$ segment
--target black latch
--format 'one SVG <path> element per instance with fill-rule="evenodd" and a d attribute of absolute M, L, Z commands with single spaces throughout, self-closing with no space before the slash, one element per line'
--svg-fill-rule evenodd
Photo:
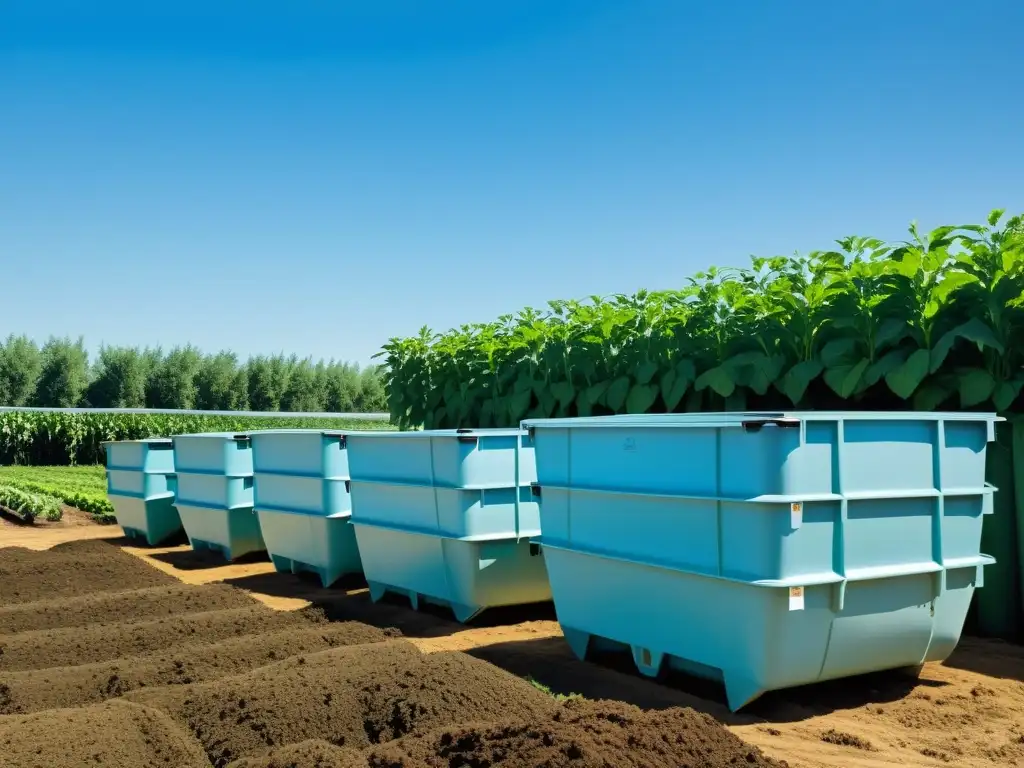
<path fill-rule="evenodd" d="M 541 495 L 541 487 L 539 483 L 534 482 L 530 484 L 531 495 L 540 499 Z"/>
<path fill-rule="evenodd" d="M 530 542 L 529 547 L 530 556 L 536 556 L 540 555 L 541 551 L 541 544 L 531 543 Z"/>
<path fill-rule="evenodd" d="M 745 421 L 741 422 L 742 428 L 748 432 L 759 432 L 764 425 L 773 425 L 782 428 L 798 428 L 801 422 L 796 419 L 763 419 L 754 421 Z"/>

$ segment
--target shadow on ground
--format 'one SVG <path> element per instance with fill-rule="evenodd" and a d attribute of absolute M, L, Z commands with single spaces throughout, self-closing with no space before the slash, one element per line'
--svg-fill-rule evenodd
<path fill-rule="evenodd" d="M 943 664 L 949 667 L 961 669 L 996 678 L 1009 679 L 1024 683 L 1024 646 L 1000 640 L 963 637 L 953 655 Z"/>
<path fill-rule="evenodd" d="M 467 652 L 522 677 L 529 677 L 561 695 L 579 694 L 589 698 L 622 700 L 647 709 L 660 709 L 676 706 L 692 707 L 731 725 L 739 725 L 763 722 L 798 722 L 840 710 L 899 701 L 918 687 L 943 687 L 945 683 L 918 679 L 904 672 L 896 671 L 872 674 L 767 693 L 738 713 L 730 713 L 725 703 L 724 689 L 720 684 L 673 672 L 664 674 L 655 681 L 638 674 L 629 653 L 605 653 L 590 657 L 586 662 L 579 661 L 561 636 L 493 644 Z"/>
<path fill-rule="evenodd" d="M 148 554 L 151 558 L 169 565 L 179 570 L 186 571 L 210 569 L 232 565 L 240 565 L 265 562 L 270 562 L 266 551 L 247 554 L 228 562 L 221 554 L 207 550 L 195 550 L 190 548 L 178 550 Z"/>

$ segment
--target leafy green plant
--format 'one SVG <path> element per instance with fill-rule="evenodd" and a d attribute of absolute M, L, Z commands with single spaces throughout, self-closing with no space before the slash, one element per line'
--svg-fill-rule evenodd
<path fill-rule="evenodd" d="M 286 428 L 355 429 L 391 429 L 388 423 L 316 417 L 310 418 L 223 416 L 162 414 L 10 411 L 0 413 L 0 464 L 44 465 L 55 466 L 73 464 L 95 465 L 105 462 L 104 441 L 164 437 L 186 433 Z"/>
<path fill-rule="evenodd" d="M 59 521 L 62 517 L 62 510 L 59 501 L 54 497 L 44 494 L 28 492 L 8 484 L 0 483 L 0 506 L 19 517 L 26 523 L 31 523 L 36 519 L 43 519 L 49 521 Z"/>
<path fill-rule="evenodd" d="M 1021 216 L 1008 217 L 997 209 L 980 225 L 943 226 L 925 233 L 912 223 L 907 241 L 894 243 L 854 235 L 837 241 L 835 248 L 792 257 L 754 258 L 746 269 L 709 268 L 676 290 L 550 302 L 545 310 L 528 308 L 490 323 L 467 325 L 440 335 L 424 327 L 415 338 L 391 338 L 381 351 L 392 421 L 401 428 L 513 426 L 525 417 L 580 416 L 623 413 L 792 408 L 934 409 L 942 407 L 1013 411 L 1019 407 L 1024 377 L 1024 229 Z"/>

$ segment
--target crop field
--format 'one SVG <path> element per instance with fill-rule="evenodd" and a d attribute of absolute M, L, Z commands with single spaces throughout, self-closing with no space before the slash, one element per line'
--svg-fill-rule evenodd
<path fill-rule="evenodd" d="M 97 465 L 106 462 L 102 442 L 116 440 L 129 440 L 203 432 L 238 431 L 291 428 L 368 430 L 373 429 L 394 429 L 388 422 L 368 421 L 329 417 L 271 417 L 134 413 L 117 413 L 0 411 L 0 465 Z"/>
<path fill-rule="evenodd" d="M 681 289 L 549 302 L 545 309 L 526 308 L 493 321 L 465 325 L 439 335 L 424 327 L 418 336 L 390 339 L 383 352 L 392 422 L 429 428 L 511 426 L 523 419 L 627 413 L 802 409 L 930 410 L 973 409 L 1020 412 L 1024 371 L 1024 218 L 996 210 L 981 224 L 941 226 L 927 233 L 911 225 L 907 241 L 890 243 L 871 237 L 844 237 L 828 249 L 801 256 L 757 257 L 745 268 L 712 267 L 691 277 Z"/>
<path fill-rule="evenodd" d="M 31 499 L 25 502 L 25 509 L 32 511 L 33 518 L 54 521 L 61 518 L 61 504 L 76 508 L 91 515 L 97 523 L 115 523 L 113 508 L 106 495 L 106 481 L 104 467 L 97 465 L 68 467 L 0 466 L 0 489 L 7 488 L 18 493 L 29 495 Z M 12 505 L 4 501 L 3 491 L 0 491 L 0 505 L 16 512 Z"/>
<path fill-rule="evenodd" d="M 717 692 L 687 680 L 647 681 L 625 671 L 629 665 L 613 656 L 594 664 L 575 661 L 562 639 L 550 605 L 501 610 L 469 627 L 453 623 L 442 611 L 413 612 L 399 600 L 373 604 L 357 581 L 327 590 L 297 576 L 276 574 L 259 558 L 226 566 L 181 546 L 141 551 L 125 547 L 110 528 L 111 538 L 50 545 L 53 531 L 0 524 L 0 617 L 0 741 L 4 765 L 16 768 L 88 765 L 265 768 L 440 768 L 444 766 L 523 768 L 672 767 L 789 766 L 1009 766 L 1024 762 L 1024 649 L 969 639 L 947 665 L 928 665 L 919 681 L 903 675 L 875 675 L 766 696 L 747 713 L 729 714 Z"/>

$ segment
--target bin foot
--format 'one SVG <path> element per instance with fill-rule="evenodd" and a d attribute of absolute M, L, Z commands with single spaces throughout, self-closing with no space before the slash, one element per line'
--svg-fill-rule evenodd
<path fill-rule="evenodd" d="M 456 620 L 460 623 L 465 623 L 473 618 L 483 610 L 482 606 L 468 605 L 456 603 L 451 603 L 450 605 Z"/>
<path fill-rule="evenodd" d="M 369 581 L 367 582 L 371 600 L 375 603 L 380 601 L 383 597 L 387 590 L 383 584 L 377 582 Z"/>
<path fill-rule="evenodd" d="M 564 637 L 574 654 L 581 660 L 585 660 L 590 642 L 591 634 L 583 631 L 562 626 L 562 630 Z"/>
<path fill-rule="evenodd" d="M 281 573 L 292 573 L 292 564 L 290 559 L 277 555 L 271 555 L 271 560 L 276 572 Z"/>
<path fill-rule="evenodd" d="M 632 645 L 630 648 L 634 662 L 639 672 L 646 677 L 657 677 L 661 670 L 664 657 L 664 653 L 660 651 L 656 651 L 640 646 Z"/>
<path fill-rule="evenodd" d="M 730 711 L 734 712 L 761 696 L 766 690 L 756 682 L 750 679 L 726 673 L 724 679 L 727 702 Z"/>

